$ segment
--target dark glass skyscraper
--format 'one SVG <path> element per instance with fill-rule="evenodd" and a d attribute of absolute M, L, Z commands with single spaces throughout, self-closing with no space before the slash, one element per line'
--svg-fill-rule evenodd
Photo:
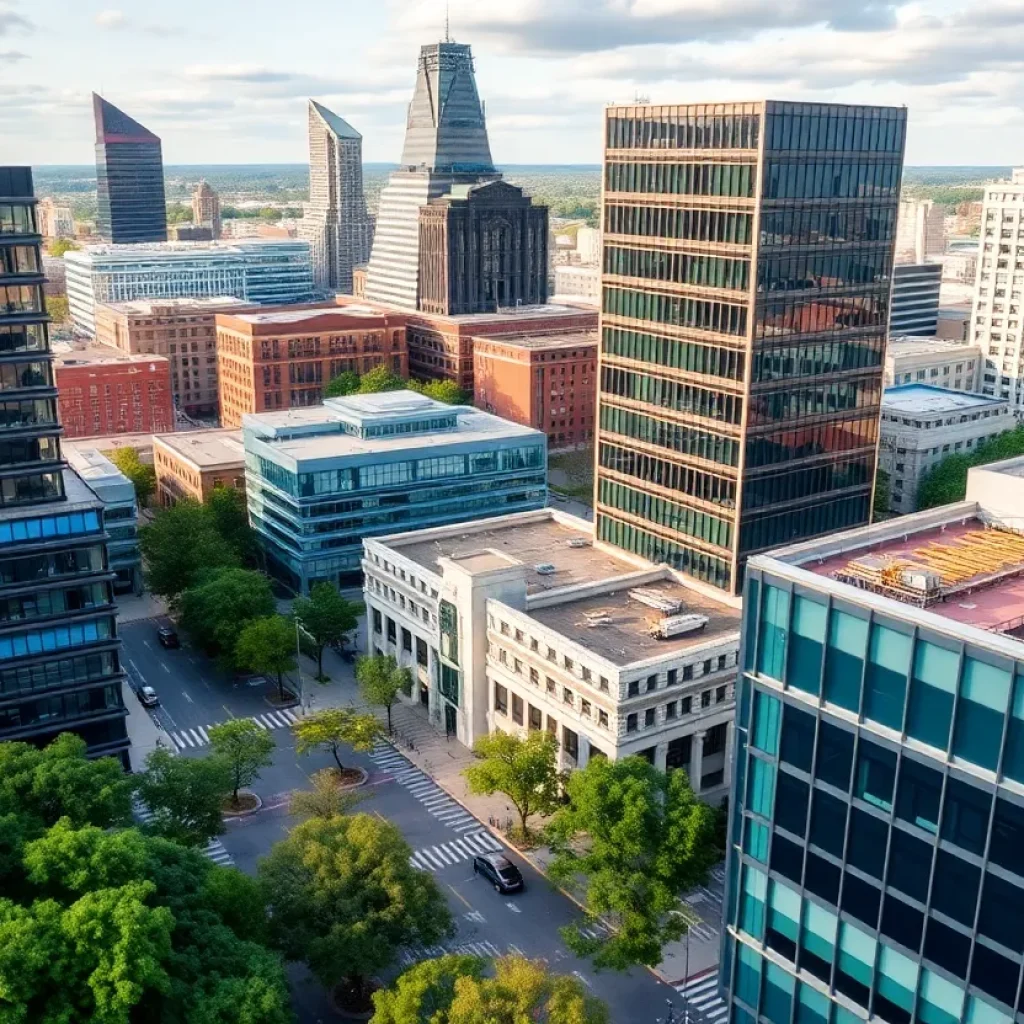
<path fill-rule="evenodd" d="M 677 568 L 722 589 L 738 593 L 747 556 L 786 542 L 868 522 L 870 512 L 906 118 L 905 109 L 764 101 L 750 104 L 614 107 L 607 109 L 604 190 L 603 300 L 597 462 L 597 531 L 599 539 Z"/>
<path fill-rule="evenodd" d="M 38 229 L 30 168 L 0 166 L 0 502 L 0 739 L 45 743 L 67 730 L 84 737 L 92 754 L 113 754 L 125 758 L 128 746 L 115 620 L 102 502 L 61 459 L 55 387 L 51 367 Z"/>
<path fill-rule="evenodd" d="M 97 193 L 98 215 L 97 232 L 104 240 L 116 243 L 130 243 L 163 241 L 167 239 L 166 208 L 161 139 L 94 92 L 93 101 L 96 136 Z"/>

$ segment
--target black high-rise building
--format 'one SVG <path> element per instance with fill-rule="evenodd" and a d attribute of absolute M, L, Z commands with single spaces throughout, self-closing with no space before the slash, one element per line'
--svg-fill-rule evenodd
<path fill-rule="evenodd" d="M 161 140 L 154 134 L 94 92 L 93 101 L 96 137 L 97 195 L 98 213 L 97 232 L 104 240 L 116 243 L 133 243 L 163 241 L 167 240 L 166 207 Z"/>
<path fill-rule="evenodd" d="M 0 434 L 0 740 L 23 740 L 43 745 L 64 731 L 76 732 L 86 740 L 92 755 L 112 754 L 126 761 L 128 744 L 112 584 L 115 575 L 109 568 L 102 502 L 61 459 L 56 391 L 51 367 L 40 246 L 30 168 L 0 166 Z"/>

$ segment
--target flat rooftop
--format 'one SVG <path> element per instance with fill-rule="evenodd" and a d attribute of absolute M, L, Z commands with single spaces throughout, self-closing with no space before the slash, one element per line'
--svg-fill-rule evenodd
<path fill-rule="evenodd" d="M 0 521 L 6 522 L 21 519 L 31 519 L 102 507 L 102 502 L 93 491 L 72 468 L 63 468 L 62 473 L 65 491 L 65 499 L 23 506 L 0 507 Z"/>
<path fill-rule="evenodd" d="M 883 412 L 911 415 L 935 415 L 948 413 L 965 412 L 988 408 L 996 408 L 1007 404 L 1002 399 L 927 385 L 915 383 L 889 387 L 884 390 L 881 404 Z"/>
<path fill-rule="evenodd" d="M 479 340 L 482 345 L 497 344 L 531 350 L 566 349 L 584 347 L 596 347 L 598 342 L 598 331 L 580 331 L 522 336 L 513 334 L 507 335 L 500 334 L 483 336 Z"/>
<path fill-rule="evenodd" d="M 255 325 L 283 324 L 295 324 L 321 317 L 332 317 L 340 320 L 346 317 L 352 317 L 370 319 L 379 319 L 387 314 L 370 306 L 362 305 L 351 305 L 342 307 L 332 304 L 319 307 L 300 309 L 281 309 L 265 312 L 242 313 L 234 314 L 228 312 L 232 319 Z"/>
<path fill-rule="evenodd" d="M 154 435 L 154 443 L 170 449 L 176 455 L 192 463 L 201 470 L 244 465 L 244 449 L 241 429 L 219 429 L 193 431 Z"/>
<path fill-rule="evenodd" d="M 490 324 L 501 322 L 514 323 L 555 316 L 580 316 L 587 312 L 571 305 L 548 303 L 541 305 L 525 306 L 488 313 L 461 314 L 448 316 L 437 314 L 429 314 L 421 311 L 409 314 L 419 320 L 439 320 L 461 325 Z"/>
<path fill-rule="evenodd" d="M 128 480 L 105 454 L 96 448 L 77 445 L 66 441 L 62 445 L 62 452 L 68 462 L 82 478 L 91 483 L 95 483 L 107 480 Z"/>
<path fill-rule="evenodd" d="M 164 311 L 183 313 L 191 311 L 204 312 L 215 312 L 240 307 L 250 307 L 255 305 L 249 301 L 230 296 L 220 296 L 204 298 L 182 298 L 127 301 L 112 303 L 96 303 L 126 315 L 139 316 L 151 316 Z"/>
<path fill-rule="evenodd" d="M 135 263 L 153 258 L 168 259 L 186 259 L 198 256 L 243 255 L 263 250 L 271 252 L 274 248 L 309 249 L 310 242 L 297 239 L 277 239 L 247 238 L 239 240 L 162 242 L 126 244 L 101 243 L 88 245 L 81 249 L 68 251 L 64 258 L 66 263 L 78 263 L 88 265 L 96 261 Z"/>
<path fill-rule="evenodd" d="M 115 347 L 97 344 L 81 346 L 58 342 L 52 345 L 55 365 L 60 366 L 117 365 L 122 364 L 145 364 L 152 363 L 169 365 L 168 359 L 163 355 L 140 353 L 129 353 Z"/>
<path fill-rule="evenodd" d="M 888 340 L 887 355 L 898 358 L 918 356 L 959 354 L 976 356 L 981 350 L 978 346 L 956 340 L 907 335 L 892 337 Z"/>

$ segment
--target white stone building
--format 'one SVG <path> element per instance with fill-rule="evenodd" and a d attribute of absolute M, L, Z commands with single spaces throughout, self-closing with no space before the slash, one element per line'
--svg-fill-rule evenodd
<path fill-rule="evenodd" d="M 899 207 L 895 255 L 897 262 L 915 263 L 919 264 L 927 261 L 929 257 L 939 257 L 946 249 L 944 208 L 929 200 L 902 200 Z"/>
<path fill-rule="evenodd" d="M 367 650 L 393 655 L 414 674 L 413 703 L 420 703 L 433 724 L 468 745 L 493 729 L 517 732 L 546 729 L 558 738 L 561 767 L 583 767 L 594 755 L 617 759 L 638 753 L 660 767 L 684 767 L 701 796 L 717 801 L 728 791 L 739 636 L 739 600 L 713 592 L 666 569 L 594 542 L 592 525 L 551 508 L 465 524 L 364 541 Z"/>
<path fill-rule="evenodd" d="M 601 291 L 601 271 L 599 266 L 555 266 L 554 271 L 554 286 L 556 298 L 580 299 L 596 307 L 600 307 Z"/>
<path fill-rule="evenodd" d="M 979 390 L 983 363 L 982 354 L 978 346 L 959 343 L 951 340 L 928 337 L 901 336 L 890 338 L 886 350 L 884 383 L 886 387 L 915 383 L 929 384 L 958 391 L 974 392 Z"/>

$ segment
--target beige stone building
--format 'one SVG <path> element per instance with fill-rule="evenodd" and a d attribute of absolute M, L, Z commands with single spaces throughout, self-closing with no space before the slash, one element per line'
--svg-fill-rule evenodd
<path fill-rule="evenodd" d="M 183 498 L 204 502 L 216 486 L 220 485 L 245 490 L 244 452 L 241 430 L 214 429 L 153 436 L 153 463 L 156 474 L 158 499 L 162 505 L 172 505 Z"/>

